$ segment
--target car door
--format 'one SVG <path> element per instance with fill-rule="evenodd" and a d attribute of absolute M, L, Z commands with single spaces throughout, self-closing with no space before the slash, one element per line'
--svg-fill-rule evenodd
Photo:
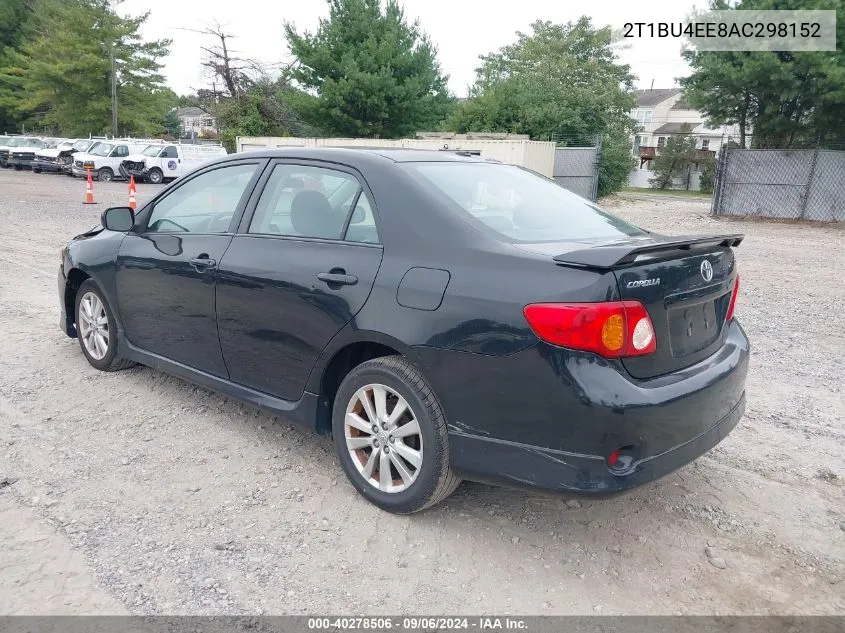
<path fill-rule="evenodd" d="M 119 310 L 127 339 L 133 345 L 222 378 L 227 376 L 218 339 L 215 310 L 215 283 L 218 264 L 231 240 L 246 201 L 258 177 L 262 161 L 241 161 L 210 168 L 168 190 L 138 215 L 137 228 L 122 241 L 117 258 L 116 280 Z"/>
<path fill-rule="evenodd" d="M 165 178 L 169 179 L 171 178 L 175 179 L 180 177 L 187 173 L 184 168 L 184 162 L 180 156 L 178 148 L 170 144 L 163 150 L 159 156 L 159 162 Z"/>
<path fill-rule="evenodd" d="M 323 349 L 363 306 L 371 290 L 382 258 L 371 198 L 360 175 L 334 164 L 277 161 L 264 175 L 260 196 L 255 197 L 219 266 L 217 292 L 218 329 L 224 358 L 232 381 L 292 401 L 300 398 L 310 373 Z"/>
<path fill-rule="evenodd" d="M 106 164 L 116 174 L 118 173 L 119 165 L 130 153 L 128 145 L 121 144 L 114 147 L 114 148 L 109 155 L 109 158 Z"/>

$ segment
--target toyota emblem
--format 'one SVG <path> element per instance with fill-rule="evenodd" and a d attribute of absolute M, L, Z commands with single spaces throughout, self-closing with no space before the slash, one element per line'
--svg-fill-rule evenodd
<path fill-rule="evenodd" d="M 713 269 L 712 265 L 708 260 L 704 260 L 701 264 L 700 271 L 701 275 L 705 282 L 711 281 L 713 277 Z"/>

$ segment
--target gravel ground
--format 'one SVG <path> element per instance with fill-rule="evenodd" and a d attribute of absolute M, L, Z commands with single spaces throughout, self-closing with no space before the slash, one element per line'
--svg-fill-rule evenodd
<path fill-rule="evenodd" d="M 59 332 L 56 278 L 59 248 L 69 237 L 94 225 L 105 206 L 126 203 L 126 184 L 95 184 L 98 206 L 83 206 L 84 182 L 63 177 L 0 170 L 0 332 L 0 613 L 273 614 L 434 614 L 845 614 L 845 403 L 843 399 L 845 230 L 835 227 L 714 220 L 705 201 L 613 198 L 605 205 L 638 224 L 666 233 L 743 232 L 748 236 L 737 253 L 743 283 L 738 312 L 754 347 L 746 416 L 734 433 L 715 450 L 673 475 L 619 498 L 605 501 L 577 501 L 466 483 L 446 502 L 420 515 L 396 518 L 359 499 L 342 474 L 330 442 L 239 403 L 144 367 L 106 375 L 89 367 L 75 342 Z M 140 202 L 158 189 L 141 184 Z"/>

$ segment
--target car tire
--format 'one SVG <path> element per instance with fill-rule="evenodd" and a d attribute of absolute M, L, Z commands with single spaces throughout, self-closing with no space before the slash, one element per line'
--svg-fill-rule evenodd
<path fill-rule="evenodd" d="M 117 357 L 118 344 L 116 323 L 109 304 L 95 282 L 89 279 L 81 284 L 76 294 L 75 311 L 77 337 L 82 351 L 89 363 L 96 369 L 108 372 L 122 370 L 134 366 L 135 362 Z M 95 321 L 99 321 L 96 327 L 92 326 Z M 104 316 L 107 322 L 101 321 Z"/>
<path fill-rule="evenodd" d="M 109 167 L 105 167 L 98 170 L 97 176 L 97 180 L 101 182 L 109 182 L 113 181 L 114 177 L 114 173 Z"/>
<path fill-rule="evenodd" d="M 15 165 L 14 168 L 15 171 L 22 171 L 23 169 L 24 168 L 20 165 Z"/>
<path fill-rule="evenodd" d="M 39 168 L 33 168 L 32 171 L 37 174 L 42 173 L 42 170 Z"/>
<path fill-rule="evenodd" d="M 147 176 L 148 181 L 152 184 L 161 184 L 164 180 L 163 172 L 157 168 L 152 168 L 149 172 Z"/>
<path fill-rule="evenodd" d="M 373 359 L 358 365 L 343 380 L 335 396 L 332 420 L 335 447 L 345 474 L 360 494 L 379 508 L 395 514 L 408 514 L 422 510 L 438 503 L 452 494 L 461 481 L 451 470 L 449 458 L 449 444 L 446 420 L 435 394 L 423 375 L 400 355 Z M 370 412 L 386 426 L 375 431 L 361 396 L 368 400 Z M 402 400 L 407 408 L 398 418 L 387 424 Z M 379 413 L 376 392 L 386 393 L 386 404 Z M 349 411 L 358 418 L 350 418 L 357 427 L 346 423 Z M 382 478 L 381 469 L 386 463 L 388 476 Z M 412 428 L 420 432 L 411 433 Z"/>

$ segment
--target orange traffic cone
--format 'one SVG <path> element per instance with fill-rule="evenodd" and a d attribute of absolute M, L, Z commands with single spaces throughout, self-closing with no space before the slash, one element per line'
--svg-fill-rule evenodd
<path fill-rule="evenodd" d="M 93 183 L 90 170 L 87 170 L 87 180 L 85 197 L 84 204 L 97 204 L 94 200 Z"/>
<path fill-rule="evenodd" d="M 129 202 L 128 206 L 135 211 L 136 208 L 136 187 L 134 179 L 134 176 L 130 176 L 130 180 L 128 188 Z"/>

